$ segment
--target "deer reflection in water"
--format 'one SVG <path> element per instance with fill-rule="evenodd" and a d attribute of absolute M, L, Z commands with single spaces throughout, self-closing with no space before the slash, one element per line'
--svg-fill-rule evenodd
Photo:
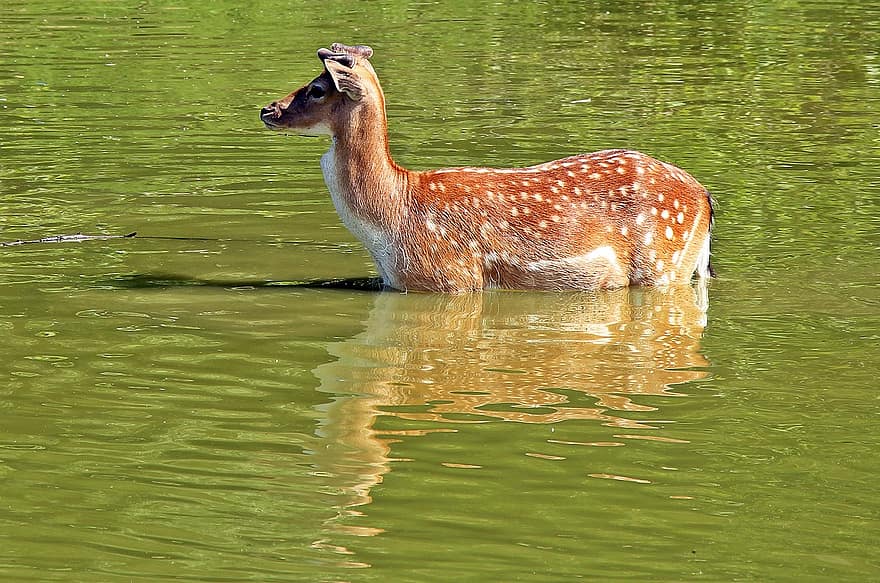
<path fill-rule="evenodd" d="M 625 288 L 606 292 L 561 294 L 504 292 L 456 295 L 378 293 L 362 334 L 328 347 L 334 361 L 315 368 L 321 390 L 336 395 L 323 409 L 322 434 L 328 446 L 314 455 L 317 468 L 349 496 L 341 515 L 357 513 L 353 507 L 371 502 L 370 491 L 390 469 L 390 441 L 406 434 L 454 430 L 456 424 L 501 420 L 525 423 L 553 423 L 569 420 L 594 420 L 610 426 L 629 429 L 651 429 L 651 423 L 632 414 L 656 410 L 644 397 L 679 396 L 673 386 L 705 377 L 707 361 L 700 351 L 700 339 L 706 323 L 706 288 L 701 287 Z M 378 414 L 427 422 L 421 431 L 380 432 L 373 428 Z M 590 406 L 576 406 L 568 399 L 575 392 L 592 399 Z M 347 527 L 348 534 L 373 534 L 372 530 Z"/>

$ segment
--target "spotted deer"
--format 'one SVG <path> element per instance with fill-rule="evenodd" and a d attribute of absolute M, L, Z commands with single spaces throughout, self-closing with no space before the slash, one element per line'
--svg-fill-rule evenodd
<path fill-rule="evenodd" d="M 713 223 L 712 201 L 706 189 L 685 171 L 636 151 L 616 149 L 577 155 L 525 168 L 462 167 L 423 171 L 408 170 L 395 163 L 389 152 L 384 94 L 370 60 L 373 54 L 371 47 L 334 44 L 317 52 L 325 70 L 309 83 L 261 110 L 261 119 L 269 129 L 286 130 L 303 135 L 331 135 L 332 143 L 320 160 L 324 178 L 341 221 L 367 248 L 385 285 L 400 290 L 462 292 L 493 288 L 556 290 L 617 288 L 629 285 L 663 285 L 688 283 L 694 273 L 700 278 L 710 277 L 710 233 Z"/>

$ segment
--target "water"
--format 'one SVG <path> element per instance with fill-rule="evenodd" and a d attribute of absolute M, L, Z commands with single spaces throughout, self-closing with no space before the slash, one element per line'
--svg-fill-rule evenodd
<path fill-rule="evenodd" d="M 299 5 L 212 3 L 25 3 L 12 0 L 0 12 L 0 240 L 32 239 L 58 233 L 139 233 L 134 239 L 0 247 L 0 576 L 8 581 L 262 581 L 871 580 L 880 577 L 875 469 L 877 458 L 880 212 L 877 115 L 880 110 L 880 7 L 875 3 L 806 2 L 795 4 L 632 3 Z M 388 99 L 392 149 L 399 162 L 418 169 L 454 164 L 521 165 L 606 147 L 631 147 L 680 165 L 709 187 L 718 202 L 714 263 L 720 276 L 709 285 L 707 312 L 699 290 L 627 290 L 598 294 L 485 293 L 466 297 L 298 287 L 309 280 L 371 277 L 370 259 L 339 224 L 316 163 L 327 141 L 273 134 L 258 123 L 258 108 L 311 78 L 320 69 L 313 51 L 336 41 L 371 43 Z"/>

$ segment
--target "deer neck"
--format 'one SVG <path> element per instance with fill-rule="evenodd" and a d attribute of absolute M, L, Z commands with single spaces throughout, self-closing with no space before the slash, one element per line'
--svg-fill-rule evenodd
<path fill-rule="evenodd" d="M 334 130 L 331 147 L 321 160 L 324 177 L 335 206 L 347 227 L 370 247 L 369 237 L 375 238 L 375 231 L 386 232 L 399 226 L 409 195 L 409 172 L 394 162 L 389 151 L 384 108 L 362 103 L 347 122 Z"/>

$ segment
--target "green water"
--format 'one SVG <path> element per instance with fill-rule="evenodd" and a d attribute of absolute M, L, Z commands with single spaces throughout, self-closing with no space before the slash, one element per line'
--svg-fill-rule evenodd
<path fill-rule="evenodd" d="M 833 1 L 709 3 L 427 3 L 29 2 L 7 0 L 0 9 L 0 242 L 72 233 L 139 234 L 132 239 L 0 247 L 0 579 L 7 581 L 732 581 L 879 580 L 880 501 L 876 497 L 880 299 L 880 4 Z M 708 311 L 698 290 L 625 290 L 602 294 L 487 293 L 468 297 L 297 287 L 296 282 L 373 276 L 370 259 L 337 219 L 317 165 L 327 141 L 268 133 L 258 121 L 259 108 L 318 74 L 317 48 L 336 41 L 371 44 L 387 96 L 392 149 L 399 162 L 418 169 L 455 164 L 522 165 L 607 147 L 632 147 L 686 168 L 714 193 L 718 213 Z"/>

